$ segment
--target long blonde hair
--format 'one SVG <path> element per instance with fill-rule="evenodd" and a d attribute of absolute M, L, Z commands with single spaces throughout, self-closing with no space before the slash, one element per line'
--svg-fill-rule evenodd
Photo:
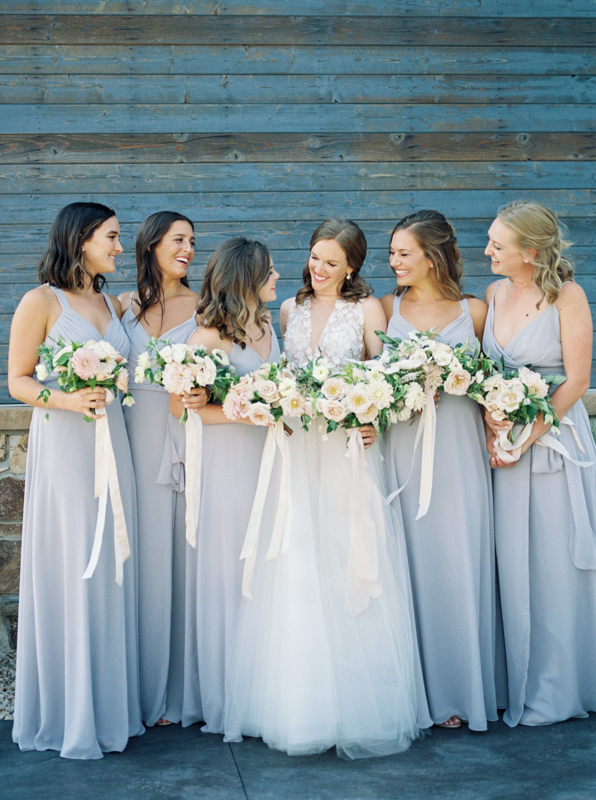
<path fill-rule="evenodd" d="M 563 251 L 572 244 L 563 238 L 562 226 L 558 221 L 556 215 L 549 208 L 538 202 L 519 200 L 501 207 L 498 212 L 498 219 L 517 235 L 517 247 L 534 267 L 532 281 L 541 294 L 537 307 L 546 299 L 550 306 L 557 301 L 563 282 L 573 280 L 574 268 L 572 262 L 563 256 Z M 532 259 L 528 255 L 528 250 L 536 250 L 536 256 Z"/>
<path fill-rule="evenodd" d="M 258 294 L 269 278 L 271 267 L 271 259 L 267 245 L 241 237 L 235 237 L 224 242 L 217 248 L 208 262 L 197 308 L 203 327 L 214 327 L 218 329 L 222 338 L 230 340 L 240 345 L 243 350 L 246 346 L 247 330 L 251 315 L 248 302 L 252 297 L 256 302 L 254 320 L 263 338 L 268 322 L 268 310 Z"/>

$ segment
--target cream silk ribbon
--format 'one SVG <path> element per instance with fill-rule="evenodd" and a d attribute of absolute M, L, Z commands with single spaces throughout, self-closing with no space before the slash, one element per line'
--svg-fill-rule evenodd
<path fill-rule="evenodd" d="M 416 521 L 427 514 L 429 508 L 432 495 L 436 426 L 436 410 L 434 400 L 435 391 L 428 383 L 425 387 L 426 402 L 421 415 L 415 439 L 410 472 L 404 484 L 385 499 L 386 504 L 390 504 L 394 498 L 400 494 L 408 483 L 411 477 L 418 447 L 422 438 L 422 451 L 419 496 L 419 509 L 416 517 Z"/>
<path fill-rule="evenodd" d="M 529 423 L 523 426 L 513 425 L 514 437 L 513 443 L 509 440 L 507 431 L 503 430 L 498 433 L 494 448 L 496 454 L 504 463 L 513 464 L 521 458 L 521 448 L 529 438 L 531 434 L 533 423 Z M 577 466 L 584 468 L 593 466 L 593 462 L 581 461 L 572 458 L 566 447 L 550 433 L 545 433 L 534 443 L 540 446 L 549 447 Z M 560 422 L 560 425 L 565 425 L 569 427 L 579 449 L 582 453 L 586 453 L 572 421 L 569 417 L 565 416 Z"/>
<path fill-rule="evenodd" d="M 273 531 L 265 562 L 275 560 L 280 552 L 286 552 L 290 543 L 291 496 L 290 485 L 290 466 L 287 441 L 283 422 L 280 418 L 268 431 L 262 455 L 258 482 L 240 559 L 245 561 L 242 586 L 242 595 L 253 600 L 250 587 L 256 559 L 263 512 L 272 473 L 276 450 L 279 450 L 281 458 L 281 476 L 279 496 Z"/>
<path fill-rule="evenodd" d="M 366 470 L 365 453 L 362 438 L 357 427 L 348 432 L 348 450 L 351 460 L 351 480 L 348 511 L 349 515 L 348 523 L 349 539 L 345 606 L 354 618 L 367 608 L 371 599 L 379 596 L 383 592 L 379 579 L 379 570 L 377 539 L 377 532 L 381 541 L 385 541 L 386 535 L 383 519 L 383 500 L 378 488 Z M 377 531 L 375 518 L 382 522 L 382 529 Z M 373 505 L 376 509 L 376 515 L 370 513 Z"/>
<path fill-rule="evenodd" d="M 130 547 L 127 534 L 126 523 L 118 479 L 117 468 L 110 433 L 108 419 L 105 409 L 96 411 L 95 430 L 95 478 L 94 497 L 99 498 L 98 513 L 93 545 L 89 563 L 82 579 L 89 579 L 94 573 L 100 554 L 105 526 L 108 490 L 113 514 L 116 582 L 120 587 L 123 582 L 123 563 L 130 555 Z M 107 403 L 113 402 L 113 394 L 107 390 Z"/>
<path fill-rule="evenodd" d="M 185 424 L 186 451 L 185 468 L 185 488 L 186 510 L 185 514 L 186 540 L 192 547 L 196 549 L 196 532 L 199 520 L 201 488 L 203 427 L 201 418 L 199 413 L 193 410 L 189 410 Z"/>

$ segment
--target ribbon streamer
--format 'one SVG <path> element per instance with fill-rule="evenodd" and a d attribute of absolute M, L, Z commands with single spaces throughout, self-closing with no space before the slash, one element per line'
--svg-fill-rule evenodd
<path fill-rule="evenodd" d="M 289 548 L 289 533 L 283 534 L 290 516 L 289 456 L 283 421 L 279 419 L 268 431 L 263 451 L 255 496 L 241 553 L 240 560 L 245 560 L 242 587 L 243 596 L 253 600 L 250 587 L 256 559 L 263 512 L 271 477 L 276 450 L 279 449 L 282 461 L 280 490 L 273 532 L 265 562 L 276 560 L 281 547 L 283 553 Z"/>
<path fill-rule="evenodd" d="M 513 425 L 514 437 L 513 443 L 509 440 L 507 430 L 500 431 L 496 440 L 494 449 L 496 454 L 503 462 L 511 464 L 519 460 L 522 446 L 529 438 L 531 434 L 533 423 L 529 423 L 523 426 Z M 540 446 L 549 447 L 559 453 L 575 465 L 582 468 L 591 467 L 594 462 L 580 461 L 572 458 L 566 447 L 550 433 L 545 433 L 534 443 Z M 565 425 L 569 427 L 579 449 L 582 454 L 586 452 L 579 437 L 572 420 L 566 416 L 560 421 L 560 425 Z"/>
<path fill-rule="evenodd" d="M 394 498 L 400 494 L 409 482 L 412 475 L 416 455 L 419 444 L 422 438 L 422 451 L 419 496 L 419 509 L 416 517 L 416 521 L 428 513 L 432 494 L 432 490 L 434 463 L 434 457 L 436 433 L 436 410 L 434 400 L 435 390 L 427 382 L 425 389 L 426 401 L 420 419 L 414 443 L 411 468 L 408 477 L 402 486 L 394 491 L 385 499 L 385 503 L 390 504 Z"/>
<path fill-rule="evenodd" d="M 201 418 L 199 413 L 189 409 L 185 426 L 186 448 L 185 483 L 186 513 L 185 511 L 186 540 L 192 547 L 196 549 L 196 532 L 199 520 L 201 489 L 203 427 Z"/>
<path fill-rule="evenodd" d="M 349 544 L 348 551 L 345 608 L 355 617 L 367 608 L 371 598 L 376 598 L 383 592 L 379 579 L 379 570 L 377 539 L 377 525 L 374 518 L 383 520 L 383 502 L 379 489 L 366 470 L 364 448 L 359 429 L 355 428 L 348 432 L 348 450 L 351 460 L 351 480 L 348 513 Z M 382 542 L 386 535 L 383 522 L 379 535 Z M 373 503 L 376 507 L 377 515 L 371 513 Z"/>
<path fill-rule="evenodd" d="M 123 506 L 118 479 L 116 462 L 111 439 L 107 414 L 104 409 L 96 411 L 95 432 L 95 467 L 94 496 L 99 499 L 97 520 L 90 560 L 82 579 L 89 579 L 93 575 L 99 559 L 105 526 L 107 505 L 107 497 L 109 491 L 113 516 L 116 582 L 120 587 L 123 582 L 123 563 L 130 555 L 130 549 Z"/>

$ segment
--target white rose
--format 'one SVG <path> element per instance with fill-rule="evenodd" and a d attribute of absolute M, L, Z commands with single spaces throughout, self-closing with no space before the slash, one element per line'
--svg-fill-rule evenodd
<path fill-rule="evenodd" d="M 497 373 L 483 380 L 483 388 L 486 392 L 490 392 L 493 390 L 500 390 L 505 384 L 504 378 L 501 374 Z"/>
<path fill-rule="evenodd" d="M 439 366 L 444 367 L 448 366 L 451 362 L 453 358 L 453 353 L 452 348 L 448 345 L 440 342 L 436 342 L 433 352 L 433 359 Z"/>
<path fill-rule="evenodd" d="M 90 341 L 85 344 L 85 346 L 97 355 L 100 360 L 109 359 L 114 359 L 118 354 L 117 352 L 110 343 L 103 340 L 98 341 Z"/>
<path fill-rule="evenodd" d="M 525 393 L 523 389 L 513 386 L 514 387 L 504 388 L 500 391 L 495 399 L 495 402 L 499 409 L 508 413 L 512 413 L 518 409 L 525 397 Z"/>
<path fill-rule="evenodd" d="M 373 403 L 368 409 L 362 412 L 357 413 L 356 416 L 358 420 L 361 424 L 368 424 L 373 422 L 377 418 L 378 414 L 378 409 Z"/>
<path fill-rule="evenodd" d="M 252 423 L 259 426 L 267 426 L 272 425 L 276 422 L 271 412 L 269 406 L 265 403 L 253 403 L 248 416 Z"/>
<path fill-rule="evenodd" d="M 172 363 L 172 346 L 167 345 L 159 350 L 160 357 L 164 360 L 166 364 Z"/>
<path fill-rule="evenodd" d="M 49 375 L 48 371 L 45 365 L 40 363 L 35 368 L 36 376 L 39 381 L 43 381 L 47 379 Z"/>
<path fill-rule="evenodd" d="M 345 399 L 345 404 L 348 411 L 355 413 L 361 413 L 367 409 L 372 404 L 365 384 L 359 383 L 348 390 Z"/>
<path fill-rule="evenodd" d="M 448 394 L 461 396 L 465 395 L 472 381 L 472 377 L 470 373 L 462 368 L 455 370 L 451 370 L 449 375 L 444 384 L 444 389 Z"/>
<path fill-rule="evenodd" d="M 335 422 L 341 422 L 347 415 L 347 409 L 340 401 L 334 400 L 327 400 L 320 398 L 316 402 L 316 407 L 317 411 L 328 419 Z"/>
<path fill-rule="evenodd" d="M 277 385 L 274 381 L 258 379 L 254 383 L 254 389 L 268 404 L 279 400 L 280 396 Z"/>
<path fill-rule="evenodd" d="M 171 348 L 171 353 L 172 361 L 178 363 L 182 363 L 184 362 L 189 351 L 186 345 L 179 343 L 175 343 Z"/>
<path fill-rule="evenodd" d="M 196 372 L 194 376 L 195 383 L 199 386 L 208 386 L 213 384 L 216 378 L 217 372 L 217 368 L 215 364 L 208 355 L 202 359 L 202 363 L 197 361 L 194 366 Z"/>
<path fill-rule="evenodd" d="M 151 364 L 151 358 L 147 352 L 144 352 L 139 355 L 137 362 L 137 366 L 144 370 L 150 368 Z"/>
<path fill-rule="evenodd" d="M 497 421 L 502 421 L 506 419 L 507 417 L 506 413 L 504 411 L 497 409 L 490 411 L 491 417 Z"/>
<path fill-rule="evenodd" d="M 348 387 L 344 379 L 338 376 L 336 377 L 332 377 L 326 380 L 321 387 L 321 391 L 327 400 L 337 400 L 345 396 Z"/>

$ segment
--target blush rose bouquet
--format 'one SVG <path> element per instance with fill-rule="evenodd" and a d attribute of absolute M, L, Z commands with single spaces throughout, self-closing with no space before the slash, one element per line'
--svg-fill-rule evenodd
<path fill-rule="evenodd" d="M 135 383 L 142 384 L 147 380 L 154 384 L 163 386 L 167 392 L 181 395 L 189 392 L 196 387 L 208 388 L 213 399 L 222 399 L 238 379 L 235 368 L 230 363 L 227 355 L 223 350 L 213 349 L 209 355 L 203 346 L 174 343 L 168 340 L 161 340 L 151 337 L 145 351 L 139 355 L 135 372 Z M 180 419 L 181 424 L 187 421 L 187 410 L 185 409 Z"/>
<path fill-rule="evenodd" d="M 229 389 L 224 399 L 222 409 L 227 418 L 233 421 L 248 418 L 254 424 L 260 426 L 272 426 L 284 416 L 301 417 L 305 407 L 297 386 L 296 379 L 283 357 L 279 362 L 265 363 L 254 372 L 243 376 Z M 286 434 L 291 431 L 286 425 Z"/>
<path fill-rule="evenodd" d="M 37 379 L 43 382 L 54 374 L 61 390 L 70 393 L 80 389 L 102 387 L 112 394 L 112 400 L 120 390 L 122 394 L 121 401 L 123 405 L 130 406 L 135 403 L 128 386 L 129 374 L 125 366 L 127 361 L 109 342 L 102 340 L 90 340 L 84 343 L 68 342 L 60 338 L 56 341 L 48 340 L 37 348 L 39 362 L 35 369 Z M 50 389 L 44 386 L 37 399 L 43 399 L 47 405 L 50 393 Z M 94 421 L 91 417 L 85 416 L 85 421 Z"/>

